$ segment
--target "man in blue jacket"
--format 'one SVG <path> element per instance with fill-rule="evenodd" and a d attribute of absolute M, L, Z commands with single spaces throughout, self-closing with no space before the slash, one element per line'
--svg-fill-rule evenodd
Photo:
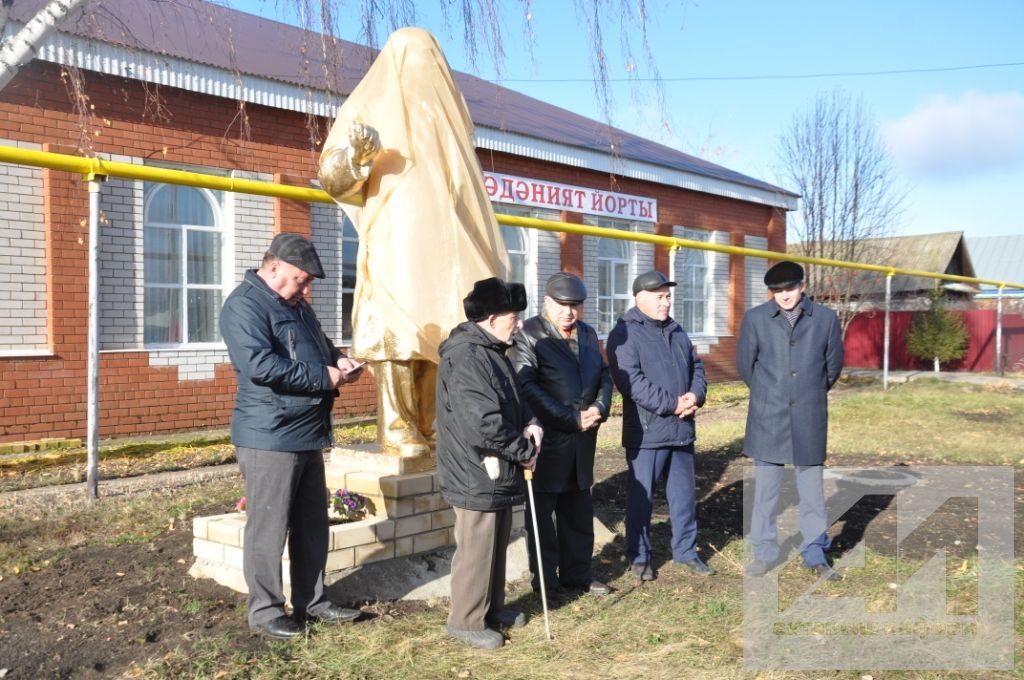
<path fill-rule="evenodd" d="M 743 318 L 736 356 L 737 370 L 751 390 L 743 452 L 755 460 L 755 488 L 750 530 L 755 560 L 746 567 L 747 576 L 762 576 L 779 563 L 780 549 L 777 541 L 776 520 L 784 465 L 793 465 L 799 501 L 800 528 L 803 540 L 800 548 L 805 566 L 827 580 L 840 579 L 824 555 L 829 546 L 823 486 L 823 467 L 826 456 L 827 422 L 827 394 L 841 374 L 844 352 L 841 327 L 836 313 L 804 295 L 804 270 L 798 263 L 782 260 L 767 271 L 763 281 L 772 293 L 772 299 L 748 311 Z"/>
<path fill-rule="evenodd" d="M 694 452 L 695 433 L 694 414 L 704 404 L 707 386 L 702 362 L 685 331 L 670 315 L 673 283 L 658 271 L 650 271 L 636 277 L 632 287 L 636 305 L 624 314 L 607 338 L 606 347 L 613 380 L 623 398 L 623 423 L 622 444 L 627 453 L 628 479 L 625 523 L 627 552 L 633 574 L 641 580 L 654 580 L 649 533 L 652 510 L 652 493 L 657 480 L 667 472 L 666 489 L 672 532 L 672 558 L 695 574 L 705 576 L 715 573 L 696 554 L 696 532 Z"/>
<path fill-rule="evenodd" d="M 285 639 L 299 635 L 307 619 L 335 623 L 354 620 L 360 612 L 334 605 L 325 596 L 323 580 L 329 541 L 323 449 L 331 444 L 331 410 L 338 385 L 357 379 L 361 365 L 342 355 L 325 335 L 305 297 L 310 293 L 313 279 L 325 276 L 314 246 L 299 234 L 283 233 L 274 237 L 259 269 L 247 271 L 241 284 L 229 295 L 221 311 L 220 328 L 236 372 L 238 386 L 232 419 L 231 435 L 245 482 L 247 515 L 243 549 L 243 570 L 248 590 L 248 624 L 272 638 Z M 287 539 L 289 549 L 293 619 L 286 615 L 280 560 Z"/>

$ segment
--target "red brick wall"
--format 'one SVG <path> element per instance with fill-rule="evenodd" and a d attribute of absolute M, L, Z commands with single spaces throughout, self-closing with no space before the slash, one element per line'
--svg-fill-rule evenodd
<path fill-rule="evenodd" d="M 247 104 L 248 135 L 244 137 L 237 104 L 168 87 L 156 88 L 164 115 L 155 117 L 140 83 L 83 71 L 94 117 L 91 142 L 96 152 L 230 170 L 258 171 L 304 187 L 316 176 L 317 150 L 311 149 L 311 138 L 323 139 L 328 121 L 318 121 L 319 128 L 311 137 L 305 115 Z M 64 172 L 45 171 L 43 181 L 52 358 L 0 358 L 0 442 L 61 436 L 84 437 L 86 424 L 87 225 L 87 188 L 80 178 Z M 228 426 L 235 387 L 233 372 L 229 364 L 217 366 L 213 380 L 178 381 L 176 367 L 149 367 L 147 352 L 101 353 L 100 432 L 102 437 Z M 669 233 L 672 225 L 732 231 L 742 244 L 742 233 L 769 237 L 770 248 L 785 244 L 785 213 L 759 205 L 483 150 L 477 152 L 485 170 L 656 198 L 659 203 L 659 232 Z M 0 94 L 0 138 L 46 145 L 48 150 L 76 154 L 82 127 L 61 84 L 60 67 L 36 61 L 25 67 Z M 344 387 L 335 414 L 341 417 L 371 413 L 375 399 L 372 376 L 367 373 L 354 385 Z M 309 205 L 277 199 L 274 206 L 275 231 L 310 232 Z M 731 338 L 723 338 L 705 358 L 712 379 L 733 377 Z M 729 327 L 735 334 L 743 305 L 742 258 L 733 258 L 730 279 L 734 298 Z M 583 274 L 582 238 L 562 234 L 562 268 Z M 664 272 L 668 259 L 660 249 L 656 261 Z M 567 222 L 581 222 L 580 214 L 564 213 Z"/>

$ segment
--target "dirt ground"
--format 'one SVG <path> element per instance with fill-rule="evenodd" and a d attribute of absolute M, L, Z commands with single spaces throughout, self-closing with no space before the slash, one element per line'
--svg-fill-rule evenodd
<path fill-rule="evenodd" d="M 149 543 L 71 549 L 55 566 L 0 579 L 0 678 L 81 678 L 132 675 L 132 667 L 162 657 L 176 648 L 188 649 L 214 638 L 227 638 L 241 655 L 251 655 L 273 643 L 247 630 L 244 597 L 209 580 L 194 580 L 187 572 L 192 562 L 191 522 L 177 522 L 175 528 Z M 697 456 L 700 550 L 714 564 L 718 549 L 742 535 L 742 458 L 725 452 Z M 894 514 L 884 497 L 861 501 L 832 531 L 839 550 L 849 548 L 862 538 L 881 546 L 895 529 Z M 600 449 L 596 461 L 595 512 L 612 530 L 621 523 L 625 497 L 626 466 L 621 448 Z M 923 555 L 939 545 L 966 554 L 977 542 L 976 528 L 969 519 L 974 513 L 954 504 L 946 508 L 949 523 L 915 537 Z M 739 566 L 717 563 L 729 575 L 695 582 L 663 560 L 658 566 L 660 579 L 673 580 L 701 592 L 740 587 Z M 603 548 L 596 561 L 595 577 L 612 582 L 626 573 L 621 538 Z M 415 603 L 343 603 L 362 607 L 374 624 L 406 609 L 420 607 Z M 668 544 L 667 509 L 662 498 L 655 504 L 654 546 Z M 703 415 L 707 418 L 741 419 L 745 414 L 744 406 L 724 408 Z M 1018 507 L 1024 504 L 1024 494 L 1019 475 L 1016 491 Z M 619 422 L 609 421 L 603 434 L 615 436 Z M 223 507 L 200 508 L 197 515 L 225 512 Z"/>

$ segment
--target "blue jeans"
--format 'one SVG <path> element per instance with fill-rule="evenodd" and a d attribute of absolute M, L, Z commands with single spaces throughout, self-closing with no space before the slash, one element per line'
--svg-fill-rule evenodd
<path fill-rule="evenodd" d="M 657 449 L 627 449 L 628 479 L 625 522 L 627 554 L 633 563 L 646 563 L 650 561 L 651 549 L 649 532 L 652 512 L 652 496 L 656 481 L 666 473 L 666 494 L 669 510 L 672 533 L 672 556 L 675 561 L 683 562 L 697 557 L 696 546 L 697 526 L 695 508 L 694 448 L 692 444 L 688 446 Z"/>
<path fill-rule="evenodd" d="M 825 553 L 831 544 L 827 536 L 827 516 L 824 499 L 822 465 L 795 466 L 796 489 L 799 500 L 799 521 L 802 540 L 800 550 L 805 566 L 811 567 L 827 563 Z M 755 558 L 769 564 L 778 562 L 780 552 L 776 524 L 781 486 L 785 470 L 784 465 L 756 460 L 754 501 L 752 510 L 750 528 L 750 539 L 753 545 Z"/>

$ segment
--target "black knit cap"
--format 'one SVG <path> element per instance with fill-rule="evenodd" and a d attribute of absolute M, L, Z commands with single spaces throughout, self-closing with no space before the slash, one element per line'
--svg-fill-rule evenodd
<path fill-rule="evenodd" d="M 321 279 L 325 278 L 325 273 L 317 253 L 312 243 L 301 235 L 293 233 L 279 233 L 273 239 L 268 249 L 269 254 L 302 270 L 315 278 Z"/>
<path fill-rule="evenodd" d="M 476 322 L 484 319 L 491 315 L 496 315 L 508 312 L 520 312 L 526 309 L 527 305 L 526 289 L 521 283 L 507 283 L 496 277 L 486 279 L 475 282 L 473 289 L 463 301 L 464 310 L 468 320 Z"/>
<path fill-rule="evenodd" d="M 584 302 L 588 295 L 584 284 L 576 275 L 565 272 L 558 272 L 550 277 L 546 283 L 545 294 L 552 299 L 561 303 L 578 304 Z"/>
<path fill-rule="evenodd" d="M 770 289 L 784 289 L 801 283 L 804 279 L 804 270 L 802 266 L 797 263 L 790 261 L 780 261 L 769 269 L 764 276 L 764 283 Z"/>

